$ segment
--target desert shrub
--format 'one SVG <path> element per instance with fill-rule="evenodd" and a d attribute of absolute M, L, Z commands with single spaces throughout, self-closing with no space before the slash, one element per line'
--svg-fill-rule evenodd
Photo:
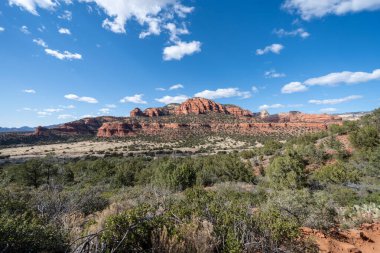
<path fill-rule="evenodd" d="M 274 140 L 269 140 L 265 142 L 264 145 L 261 150 L 264 155 L 271 155 L 275 154 L 275 152 L 281 149 L 283 145 L 279 142 Z"/>
<path fill-rule="evenodd" d="M 244 159 L 251 159 L 258 155 L 258 154 L 257 150 L 253 149 L 251 150 L 247 150 L 240 152 L 240 156 Z"/>
<path fill-rule="evenodd" d="M 356 131 L 352 132 L 349 137 L 351 142 L 354 147 L 361 149 L 372 149 L 378 146 L 380 142 L 378 129 L 374 126 L 372 125 L 368 125 L 370 126 L 363 126 Z"/>
<path fill-rule="evenodd" d="M 335 224 L 336 213 L 333 204 L 329 202 L 328 196 L 320 192 L 313 193 L 306 189 L 295 190 L 285 189 L 286 190 L 277 191 L 270 194 L 267 201 L 264 206 L 264 209 L 267 208 L 271 210 L 277 210 L 282 217 L 286 217 L 287 220 L 298 227 L 303 226 L 311 227 L 311 228 L 327 230 Z"/>
<path fill-rule="evenodd" d="M 114 252 L 117 248 L 117 252 L 148 252 L 153 248 L 152 239 L 155 233 L 162 225 L 161 217 L 155 215 L 155 210 L 149 206 L 143 205 L 124 212 L 120 214 L 109 217 L 106 222 L 105 227 L 105 231 L 101 237 L 101 241 L 110 252 Z"/>
<path fill-rule="evenodd" d="M 318 170 L 314 173 L 314 178 L 320 182 L 326 184 L 343 184 L 351 182 L 352 183 L 356 183 L 360 180 L 360 175 L 358 171 L 350 166 L 346 165 L 341 162 L 338 162 L 338 163 L 327 165 Z"/>
<path fill-rule="evenodd" d="M 361 150 L 355 153 L 350 162 L 351 166 L 352 165 L 363 174 L 367 176 L 373 177 L 377 177 L 379 175 L 380 171 L 380 147 L 378 147 L 372 150 Z"/>
<path fill-rule="evenodd" d="M 182 159 L 175 160 L 169 159 L 162 162 L 155 168 L 155 172 L 153 177 L 153 181 L 156 185 L 174 190 L 178 190 L 181 191 L 185 189 L 194 185 L 196 181 L 196 173 L 193 164 L 190 160 L 180 160 Z"/>
<path fill-rule="evenodd" d="M 8 175 L 13 182 L 27 186 L 32 186 L 36 188 L 43 184 L 49 184 L 52 178 L 57 175 L 57 169 L 52 163 L 45 159 L 31 159 L 20 165 L 12 166 L 8 169 Z"/>
<path fill-rule="evenodd" d="M 64 233 L 58 228 L 49 224 L 45 224 L 39 219 L 28 214 L 16 215 L 0 214 L 0 249 L 5 252 L 65 252 L 68 245 Z"/>
<path fill-rule="evenodd" d="M 272 160 L 267 171 L 267 175 L 269 179 L 270 185 L 275 188 L 291 188 L 293 189 L 302 188 L 306 183 L 305 165 L 302 159 L 297 155 L 288 155 L 276 157 Z"/>
<path fill-rule="evenodd" d="M 357 203 L 358 203 L 359 199 L 359 197 L 357 191 L 347 187 L 339 185 L 329 185 L 326 190 L 330 195 L 332 200 L 340 206 L 352 206 Z"/>
<path fill-rule="evenodd" d="M 328 158 L 328 154 L 325 153 L 323 149 L 317 147 L 313 144 L 308 144 L 310 145 L 301 145 L 294 148 L 295 147 L 289 148 L 285 151 L 290 154 L 295 151 L 294 150 L 309 164 L 315 164 L 319 165 L 325 163 Z"/>
<path fill-rule="evenodd" d="M 380 206 L 373 203 L 368 203 L 370 204 L 355 205 L 352 207 L 340 209 L 340 218 L 343 226 L 351 227 L 355 227 L 360 225 L 364 223 L 371 223 L 378 222 L 380 219 Z"/>

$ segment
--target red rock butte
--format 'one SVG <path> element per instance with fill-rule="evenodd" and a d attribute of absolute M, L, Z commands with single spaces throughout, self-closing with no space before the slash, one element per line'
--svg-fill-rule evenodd
<path fill-rule="evenodd" d="M 51 134 L 68 135 L 78 135 L 95 136 L 104 138 L 133 136 L 141 134 L 144 135 L 172 135 L 180 136 L 188 132 L 195 133 L 219 133 L 253 135 L 276 133 L 294 135 L 306 132 L 312 132 L 326 130 L 329 124 L 342 124 L 342 118 L 325 114 L 307 114 L 295 111 L 271 115 L 266 110 L 259 113 L 254 113 L 234 105 L 224 105 L 208 99 L 202 98 L 191 98 L 180 104 L 170 104 L 166 106 L 158 108 L 148 108 L 143 111 L 137 107 L 130 112 L 130 117 L 107 117 L 85 118 L 77 121 L 66 123 L 55 128 L 49 129 L 38 127 L 35 133 L 37 135 L 47 135 Z"/>

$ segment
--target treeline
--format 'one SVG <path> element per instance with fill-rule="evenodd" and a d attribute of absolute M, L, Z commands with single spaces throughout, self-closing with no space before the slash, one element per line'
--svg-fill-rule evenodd
<path fill-rule="evenodd" d="M 301 234 L 300 227 L 309 227 L 327 233 L 338 226 L 345 227 L 354 227 L 366 222 L 373 222 L 380 219 L 380 109 L 357 122 L 348 122 L 341 126 L 333 126 L 326 132 L 306 135 L 283 142 L 268 139 L 263 147 L 241 152 L 189 158 L 110 157 L 104 158 L 89 157 L 80 159 L 62 160 L 52 157 L 33 159 L 21 164 L 4 165 L 0 170 L 0 252 L 63 252 L 67 251 L 84 252 L 318 252 L 316 245 Z"/>

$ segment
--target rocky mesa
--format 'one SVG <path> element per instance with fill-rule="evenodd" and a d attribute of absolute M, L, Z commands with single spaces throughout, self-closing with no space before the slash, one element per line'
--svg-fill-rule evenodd
<path fill-rule="evenodd" d="M 342 119 L 335 116 L 324 114 L 307 114 L 295 111 L 271 115 L 266 110 L 257 114 L 234 105 L 224 105 L 208 99 L 202 98 L 191 98 L 180 104 L 170 104 L 166 106 L 157 108 L 148 108 L 143 111 L 139 108 L 133 109 L 130 113 L 130 117 L 105 117 L 87 118 L 64 124 L 52 129 L 46 129 L 41 127 L 37 128 L 34 134 L 40 136 L 45 136 L 51 134 L 59 135 L 94 136 L 105 138 L 114 137 L 122 137 L 140 135 L 157 135 L 180 136 L 187 133 L 219 133 L 253 135 L 276 133 L 298 134 L 304 132 L 319 131 L 327 129 L 328 125 L 333 124 L 342 124 Z"/>

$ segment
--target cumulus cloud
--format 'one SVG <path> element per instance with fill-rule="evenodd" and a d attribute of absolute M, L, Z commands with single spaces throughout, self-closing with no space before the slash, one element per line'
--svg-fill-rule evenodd
<path fill-rule="evenodd" d="M 256 86 L 252 86 L 251 89 L 252 92 L 254 93 L 258 93 L 259 91 L 259 90 Z"/>
<path fill-rule="evenodd" d="M 31 94 L 35 94 L 37 92 L 33 89 L 25 89 L 23 90 L 22 91 L 22 92 Z"/>
<path fill-rule="evenodd" d="M 302 28 L 298 28 L 298 29 L 290 31 L 287 31 L 283 29 L 276 29 L 272 32 L 275 34 L 279 37 L 293 36 L 292 37 L 298 36 L 305 39 L 306 37 L 307 39 L 310 35 L 310 33 L 309 33 Z"/>
<path fill-rule="evenodd" d="M 282 87 L 282 93 L 290 93 L 307 91 L 310 86 L 335 86 L 341 84 L 352 84 L 363 83 L 372 81 L 376 80 L 380 80 L 380 69 L 377 69 L 372 72 L 353 72 L 347 71 L 331 73 L 327 75 L 308 79 L 302 83 L 300 82 L 293 82 L 286 85 Z"/>
<path fill-rule="evenodd" d="M 342 83 L 347 84 L 351 84 L 367 82 L 375 80 L 380 80 L 380 69 L 377 69 L 370 73 L 364 72 L 355 72 L 345 71 L 341 72 L 331 73 L 327 75 L 315 78 L 311 78 L 309 79 L 304 82 L 305 84 L 311 86 L 315 85 L 326 86 L 330 86 Z"/>
<path fill-rule="evenodd" d="M 194 95 L 195 97 L 199 97 L 211 99 L 225 98 L 236 97 L 240 97 L 245 99 L 251 97 L 251 93 L 248 91 L 240 91 L 239 88 L 226 88 L 224 89 L 210 90 L 206 90 L 199 92 Z"/>
<path fill-rule="evenodd" d="M 121 103 L 128 103 L 143 104 L 147 104 L 147 102 L 142 99 L 143 95 L 144 94 L 137 94 L 133 96 L 127 96 L 120 100 Z"/>
<path fill-rule="evenodd" d="M 276 70 L 272 69 L 273 70 L 266 71 L 264 74 L 265 77 L 268 78 L 281 78 L 286 76 L 286 74 L 277 72 Z"/>
<path fill-rule="evenodd" d="M 305 20 L 309 20 L 313 18 L 320 18 L 327 15 L 343 15 L 348 13 L 352 13 L 364 11 L 372 11 L 380 9 L 380 0 L 326 0 L 322 1 L 310 0 L 286 0 L 284 4 L 283 3 L 283 8 L 296 13 L 300 15 Z"/>
<path fill-rule="evenodd" d="M 165 96 L 161 98 L 155 99 L 157 101 L 161 103 L 167 104 L 176 103 L 181 103 L 187 100 L 189 98 L 185 95 L 180 95 L 176 96 Z"/>
<path fill-rule="evenodd" d="M 57 1 L 53 0 L 8 0 L 10 5 L 12 6 L 14 5 L 19 7 L 33 14 L 34 15 L 38 15 L 37 8 L 48 9 L 52 9 L 58 5 Z"/>
<path fill-rule="evenodd" d="M 80 1 L 90 3 L 92 2 L 98 5 L 110 18 L 106 18 L 103 22 L 103 27 L 117 33 L 126 33 L 125 26 L 128 20 L 135 19 L 141 26 L 148 25 L 148 30 L 140 34 L 140 38 L 142 38 L 153 34 L 157 35 L 161 33 L 161 27 L 164 22 L 165 24 L 166 19 L 172 18 L 174 13 L 183 19 L 188 13 L 192 12 L 193 8 L 187 7 L 180 4 L 178 0 L 131 0 L 127 1 L 121 0 L 115 0 L 111 1 L 107 0 L 82 0 Z"/>
<path fill-rule="evenodd" d="M 81 97 L 75 94 L 68 94 L 64 96 L 66 99 L 73 100 L 81 102 L 84 102 L 93 104 L 98 103 L 97 99 L 91 97 L 87 97 L 85 96 Z"/>
<path fill-rule="evenodd" d="M 71 31 L 69 29 L 65 28 L 60 28 L 58 31 L 60 34 L 71 35 Z"/>
<path fill-rule="evenodd" d="M 285 94 L 291 94 L 291 93 L 307 91 L 308 89 L 308 87 L 299 82 L 292 82 L 288 84 L 287 83 L 284 87 L 283 85 L 281 92 Z"/>
<path fill-rule="evenodd" d="M 333 105 L 347 102 L 359 99 L 363 98 L 361 97 L 363 96 L 356 95 L 352 95 L 342 98 L 333 99 L 317 100 L 309 100 L 309 103 L 319 105 Z"/>
<path fill-rule="evenodd" d="M 4 32 L 5 30 L 5 28 L 4 27 L 0 27 L 0 32 Z"/>
<path fill-rule="evenodd" d="M 180 41 L 173 45 L 164 48 L 163 53 L 163 58 L 165 61 L 176 60 L 181 60 L 184 56 L 189 55 L 200 52 L 201 50 L 201 42 L 197 41 L 185 42 Z"/>
<path fill-rule="evenodd" d="M 181 84 L 175 84 L 177 85 L 173 85 L 168 89 L 171 90 L 183 89 L 185 87 Z"/>
<path fill-rule="evenodd" d="M 260 108 L 258 109 L 263 110 L 273 109 L 284 108 L 285 106 L 286 105 L 279 104 L 275 104 L 269 105 L 265 104 L 258 107 Z"/>
<path fill-rule="evenodd" d="M 270 53 L 280 54 L 280 53 L 284 48 L 284 46 L 280 44 L 274 44 L 267 46 L 263 49 L 257 49 L 256 52 L 257 55 L 262 55 L 272 52 Z"/>
<path fill-rule="evenodd" d="M 194 8 L 182 4 L 183 0 L 111 0 L 77 0 L 86 4 L 89 9 L 93 9 L 92 4 L 94 4 L 99 11 L 103 10 L 107 17 L 102 21 L 102 27 L 115 33 L 126 33 L 126 28 L 127 22 L 134 20 L 145 29 L 138 35 L 142 39 L 152 35 L 160 35 L 163 31 L 169 34 L 169 41 L 174 44 L 164 48 L 163 60 L 179 60 L 186 56 L 200 51 L 201 44 L 199 41 L 183 42 L 178 36 L 185 35 L 190 33 L 182 19 L 186 18 L 189 13 L 193 12 Z M 62 1 L 68 4 L 73 2 L 69 0 L 8 0 L 11 5 L 15 5 L 35 15 L 38 15 L 37 8 L 54 10 Z M 72 20 L 72 13 L 66 9 L 62 14 L 58 15 L 59 19 Z M 62 34 L 69 34 L 67 30 Z"/>
<path fill-rule="evenodd" d="M 40 38 L 36 39 L 33 39 L 33 42 L 42 47 L 47 48 L 48 46 L 46 42 Z"/>
<path fill-rule="evenodd" d="M 46 54 L 50 55 L 58 59 L 63 60 L 71 60 L 75 59 L 78 60 L 82 59 L 82 55 L 77 53 L 72 53 L 68 51 L 65 51 L 62 53 L 57 50 L 53 50 L 48 48 L 45 49 Z"/>

